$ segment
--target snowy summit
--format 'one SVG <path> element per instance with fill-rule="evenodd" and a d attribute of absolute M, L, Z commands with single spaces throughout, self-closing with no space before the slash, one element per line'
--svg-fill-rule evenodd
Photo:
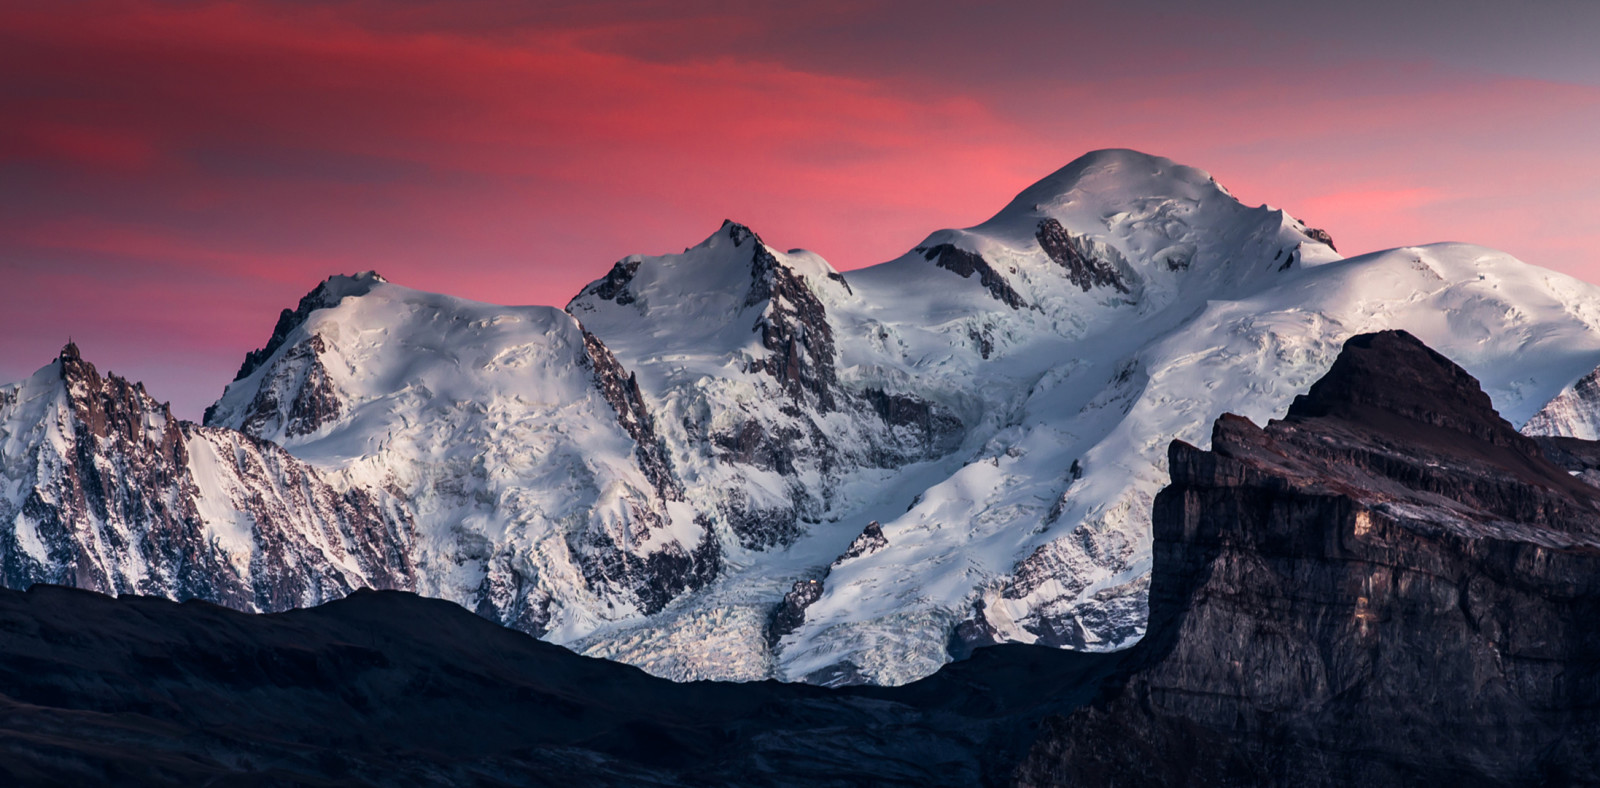
<path fill-rule="evenodd" d="M 1265 423 L 1324 373 L 1350 335 L 1403 328 L 1476 375 L 1507 420 L 1551 433 L 1592 430 L 1600 339 L 1600 288 L 1473 246 L 1447 243 L 1341 258 L 1330 235 L 1273 208 L 1244 206 L 1206 172 L 1131 150 L 1092 152 L 1028 188 L 985 223 L 938 231 L 894 261 L 843 274 L 809 251 L 780 252 L 734 221 L 679 254 L 625 257 L 562 308 L 497 306 L 408 289 L 370 273 L 330 279 L 282 314 L 266 346 L 251 353 L 202 426 L 178 424 L 139 394 L 106 393 L 142 427 L 106 433 L 61 361 L 0 392 L 0 544 L 7 586 L 48 578 L 107 590 L 202 596 L 262 611 L 307 603 L 363 584 L 416 589 L 585 653 L 630 662 L 664 677 L 896 684 L 916 679 L 986 643 L 1025 642 L 1096 651 L 1126 647 L 1143 633 L 1153 494 L 1167 482 L 1166 447 L 1175 437 L 1204 447 L 1216 416 L 1229 411 Z M 72 471 L 83 452 L 110 458 L 96 467 L 169 467 L 193 480 L 168 494 L 190 513 L 160 521 L 192 535 L 183 555 L 138 547 L 151 522 L 96 503 L 64 506 L 88 471 Z M 263 515 L 252 496 L 292 484 L 313 492 Z M 227 578 L 215 587 L 169 579 L 182 560 Z M 129 472 L 103 484 L 146 484 L 149 474 Z M 89 518 L 101 536 L 66 527 Z M 95 572 L 62 573 L 71 560 Z"/>

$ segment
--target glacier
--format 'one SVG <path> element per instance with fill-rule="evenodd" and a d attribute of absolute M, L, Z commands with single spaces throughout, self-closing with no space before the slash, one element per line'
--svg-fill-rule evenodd
<path fill-rule="evenodd" d="M 1212 420 L 1227 411 L 1264 423 L 1325 372 L 1348 336 L 1404 328 L 1473 373 L 1505 417 L 1521 427 L 1600 363 L 1600 288 L 1475 245 L 1439 243 L 1343 258 L 1329 235 L 1269 206 L 1246 207 L 1204 171 L 1131 150 L 1092 152 L 1030 187 L 983 224 L 935 232 L 899 259 L 842 273 L 811 251 L 771 249 L 754 230 L 729 221 L 683 253 L 623 258 L 561 308 L 499 306 L 412 290 L 367 273 L 329 279 L 281 317 L 268 344 L 251 354 L 198 430 L 239 445 L 282 447 L 302 475 L 383 515 L 404 569 L 313 552 L 315 527 L 276 536 L 253 527 L 242 494 L 212 480 L 191 493 L 199 525 L 224 554 L 269 555 L 276 539 L 344 574 L 325 593 L 364 583 L 417 589 L 583 653 L 628 662 L 667 678 L 902 684 L 989 643 L 1024 642 L 1087 650 L 1123 649 L 1143 634 L 1153 494 L 1167 481 L 1165 445 L 1176 438 L 1204 447 Z M 34 435 L 26 384 L 0 389 L 0 470 L 9 484 L 0 535 L 7 558 L 40 551 L 18 503 L 39 479 L 18 470 L 59 434 Z M 188 452 L 198 479 L 213 479 L 227 454 L 208 449 Z M 257 610 L 297 603 L 293 599 L 251 598 Z"/>

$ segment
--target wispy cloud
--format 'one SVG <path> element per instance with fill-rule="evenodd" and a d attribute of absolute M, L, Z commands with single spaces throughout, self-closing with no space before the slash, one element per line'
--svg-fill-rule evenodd
<path fill-rule="evenodd" d="M 1133 146 L 1209 169 L 1245 200 L 1274 203 L 1330 230 L 1346 252 L 1448 238 L 1493 244 L 1533 261 L 1599 280 L 1600 226 L 1581 217 L 1600 215 L 1599 87 L 1463 65 L 1436 39 L 1405 47 L 1378 36 L 1341 48 L 1341 16 L 1311 30 L 1293 13 L 1268 15 L 1244 0 L 1199 12 L 1094 3 L 1024 3 L 997 9 L 903 2 L 787 4 L 464 2 L 149 2 L 88 0 L 7 7 L 0 39 L 0 267 L 0 378 L 15 379 L 42 363 L 71 332 L 93 358 L 111 358 L 195 415 L 248 349 L 263 340 L 276 313 L 327 274 L 373 267 L 398 282 L 487 300 L 558 304 L 624 254 L 671 251 L 696 242 L 726 217 L 750 223 L 777 245 L 811 247 L 846 269 L 892 258 L 938 228 L 982 221 L 1032 181 L 1093 147 Z"/>

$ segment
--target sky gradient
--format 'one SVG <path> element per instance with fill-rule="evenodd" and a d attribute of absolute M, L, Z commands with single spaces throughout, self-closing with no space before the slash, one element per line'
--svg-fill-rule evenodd
<path fill-rule="evenodd" d="M 1477 242 L 1600 283 L 1600 63 L 1591 39 L 1600 28 L 1600 4 L 1443 2 L 1308 4 L 1231 0 L 1204 4 L 1031 2 L 989 10 L 975 4 L 626 2 L 569 4 L 478 1 L 0 2 L 0 383 L 20 379 L 49 361 L 70 334 L 94 364 L 140 381 L 190 419 L 219 394 L 246 351 L 264 343 L 279 312 L 329 274 L 374 269 L 400 284 L 494 302 L 559 305 L 625 254 L 673 252 L 704 239 L 727 217 L 751 225 L 776 247 L 809 247 L 843 270 L 894 258 L 939 228 L 980 223 L 1032 182 L 1093 148 L 1132 147 L 1208 170 L 1246 204 L 1270 203 L 1331 232 L 1343 254 L 1445 240 Z"/>

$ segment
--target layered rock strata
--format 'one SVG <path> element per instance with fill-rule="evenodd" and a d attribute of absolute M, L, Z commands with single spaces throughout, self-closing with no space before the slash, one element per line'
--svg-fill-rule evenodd
<path fill-rule="evenodd" d="M 1231 414 L 1216 421 L 1210 452 L 1176 441 L 1170 448 L 1172 483 L 1157 497 L 1149 635 L 1127 655 L 1127 671 L 1090 706 L 1049 719 L 1017 777 L 1022 785 L 1455 785 L 1566 784 L 1593 776 L 1600 744 L 1600 607 L 1600 491 L 1574 478 L 1496 414 L 1474 379 L 1403 331 L 1353 337 L 1328 375 L 1295 401 L 1286 418 L 1262 428 Z"/>

